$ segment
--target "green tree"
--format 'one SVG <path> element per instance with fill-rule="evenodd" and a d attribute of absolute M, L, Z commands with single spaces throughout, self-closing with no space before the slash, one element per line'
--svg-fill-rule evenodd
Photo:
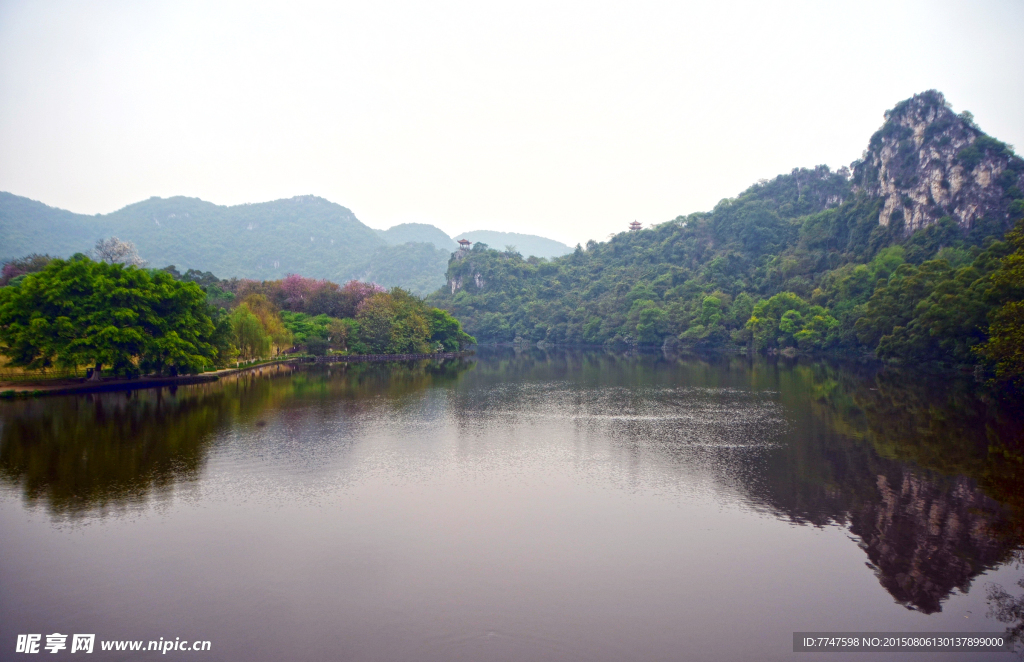
<path fill-rule="evenodd" d="M 243 359 L 248 360 L 264 357 L 270 354 L 271 340 L 259 318 L 252 312 L 247 304 L 242 303 L 231 314 L 230 320 L 234 343 Z"/>
<path fill-rule="evenodd" d="M 463 331 L 461 323 L 446 311 L 436 308 L 429 308 L 427 315 L 430 332 L 430 342 L 435 343 L 440 343 L 444 351 L 458 351 L 468 345 L 476 343 L 476 339 Z"/>
<path fill-rule="evenodd" d="M 279 354 L 281 350 L 292 345 L 294 341 L 294 337 L 291 331 L 287 328 L 282 320 L 281 311 L 263 294 L 250 294 L 241 302 L 259 319 L 265 334 L 269 339 L 271 347 Z"/>
<path fill-rule="evenodd" d="M 637 339 L 641 342 L 653 343 L 659 341 L 663 336 L 668 324 L 668 315 L 666 311 L 656 305 L 652 302 L 646 302 L 648 305 L 639 310 L 638 321 L 636 327 Z"/>
<path fill-rule="evenodd" d="M 979 348 L 979 354 L 994 364 L 997 378 L 1015 383 L 1019 386 L 1024 386 L 1024 236 L 1024 219 L 1020 219 L 1006 238 L 1016 250 L 1003 259 L 999 269 L 992 275 L 992 282 L 1000 291 L 1003 302 L 992 314 L 987 343 Z"/>
<path fill-rule="evenodd" d="M 328 343 L 329 342 L 343 351 L 348 351 L 350 339 L 356 336 L 358 332 L 358 326 L 354 319 L 349 318 L 347 319 L 330 319 L 326 327 Z"/>
<path fill-rule="evenodd" d="M 803 350 L 822 349 L 829 341 L 829 335 L 839 324 L 823 307 L 810 304 L 791 292 L 783 292 L 756 304 L 745 328 L 751 332 L 755 343 L 759 349 L 768 349 L 797 346 Z"/>
<path fill-rule="evenodd" d="M 213 366 L 219 355 L 213 343 L 216 329 L 201 289 L 195 284 L 178 282 L 165 272 L 152 272 L 119 264 L 98 263 L 80 255 L 68 260 L 53 260 L 40 272 L 25 276 L 21 281 L 0 290 L 0 349 L 15 365 L 38 368 L 56 364 L 68 367 L 94 365 L 96 379 L 105 367 L 118 375 L 137 375 L 142 371 L 197 372 Z"/>
<path fill-rule="evenodd" d="M 720 298 L 713 296 L 708 296 L 703 299 L 701 315 L 701 323 L 706 326 L 712 326 L 718 324 L 721 317 L 721 313 L 722 303 Z"/>
<path fill-rule="evenodd" d="M 377 293 L 365 300 L 361 305 L 356 318 L 359 324 L 360 332 L 360 338 L 369 348 L 371 352 L 376 354 L 387 353 L 392 344 L 392 338 L 396 331 L 394 322 L 397 315 L 396 307 L 393 299 L 386 293 Z"/>

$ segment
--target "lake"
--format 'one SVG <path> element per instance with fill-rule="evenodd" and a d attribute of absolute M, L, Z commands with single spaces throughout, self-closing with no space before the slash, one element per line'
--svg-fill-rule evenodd
<path fill-rule="evenodd" d="M 169 651 L 163 659 L 242 660 L 838 660 L 850 654 L 793 653 L 793 632 L 996 632 L 1023 627 L 1012 601 L 1023 593 L 1024 425 L 1019 410 L 979 396 L 975 382 L 807 361 L 736 356 L 690 357 L 555 349 L 480 348 L 473 357 L 443 362 L 277 366 L 206 384 L 122 393 L 0 402 L 0 659 L 12 659 L 20 633 L 95 633 L 97 659 L 150 659 L 156 652 L 100 651 L 101 640 L 211 641 L 210 651 Z M 856 659 L 1016 659 L 1013 653 L 871 654 Z"/>

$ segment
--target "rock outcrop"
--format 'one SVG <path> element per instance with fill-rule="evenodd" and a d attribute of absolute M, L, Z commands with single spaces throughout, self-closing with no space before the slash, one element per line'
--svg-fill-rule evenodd
<path fill-rule="evenodd" d="M 885 124 L 873 135 L 862 160 L 853 164 L 855 189 L 885 200 L 879 218 L 879 224 L 901 223 L 905 234 L 932 225 L 945 216 L 950 216 L 965 233 L 982 221 L 995 224 L 1003 228 L 1009 227 L 1011 206 L 1024 196 L 1024 160 L 1014 155 L 1010 147 L 983 133 L 974 123 L 970 113 L 954 114 L 940 92 L 931 90 L 904 101 L 885 114 Z"/>

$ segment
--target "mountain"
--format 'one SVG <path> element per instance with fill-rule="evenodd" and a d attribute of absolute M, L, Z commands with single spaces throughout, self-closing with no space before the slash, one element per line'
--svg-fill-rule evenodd
<path fill-rule="evenodd" d="M 406 243 L 427 243 L 432 244 L 437 248 L 453 251 L 458 248 L 457 242 L 441 230 L 433 225 L 417 223 L 406 223 L 393 226 L 386 230 L 376 230 L 377 234 L 389 245 L 398 245 Z"/>
<path fill-rule="evenodd" d="M 480 242 L 492 247 L 504 248 L 509 245 L 514 245 L 517 251 L 525 256 L 535 256 L 541 258 L 551 258 L 566 254 L 572 251 L 570 247 L 560 242 L 535 235 L 481 230 L 461 234 L 454 238 L 450 237 L 434 225 L 415 223 L 406 223 L 391 227 L 387 230 L 376 230 L 377 234 L 390 245 L 397 245 L 407 243 L 429 243 L 437 248 L 452 251 L 458 248 L 457 239 L 466 239 L 474 243 Z M 440 273 L 443 277 L 443 267 Z"/>
<path fill-rule="evenodd" d="M 962 230 L 969 231 L 976 223 L 988 221 L 1003 226 L 1009 217 L 1009 206 L 1024 188 L 1024 174 L 1019 167 L 1020 161 L 1009 146 L 985 134 L 976 126 L 970 113 L 954 114 L 941 94 L 933 90 L 918 95 L 901 103 L 885 114 L 886 122 L 872 137 L 862 160 L 854 164 L 853 188 L 885 201 L 879 216 L 881 226 L 902 220 L 906 234 L 931 225 L 946 215 L 952 218 Z"/>
<path fill-rule="evenodd" d="M 353 278 L 366 282 L 372 282 L 388 286 L 398 285 L 420 296 L 425 296 L 444 286 L 447 263 L 452 254 L 451 250 L 437 247 L 432 243 L 421 243 L 408 242 L 379 248 L 358 267 L 351 271 L 349 278 Z"/>
<path fill-rule="evenodd" d="M 1008 146 L 984 134 L 967 114 L 953 115 L 941 94 L 931 90 L 903 102 L 890 111 L 859 162 L 832 172 L 827 166 L 798 170 L 755 184 L 735 198 L 721 201 L 713 210 L 682 216 L 649 229 L 620 233 L 607 242 L 593 242 L 548 262 L 482 246 L 456 253 L 449 263 L 446 288 L 432 295 L 432 304 L 452 311 L 481 342 L 522 340 L 562 343 L 615 343 L 702 347 L 751 347 L 770 351 L 821 350 L 872 352 L 886 359 L 970 363 L 979 360 L 974 350 L 986 343 L 989 314 L 1024 294 L 1024 284 L 996 275 L 1015 245 L 999 239 L 1024 213 L 1024 163 Z"/>
<path fill-rule="evenodd" d="M 398 285 L 422 296 L 444 286 L 448 259 L 458 244 L 436 226 L 416 223 L 401 224 L 385 230 L 373 230 L 359 221 L 349 209 L 313 195 L 263 203 L 223 206 L 188 197 L 150 198 L 109 214 L 92 216 L 77 214 L 5 192 L 0 192 L 0 262 L 37 252 L 63 256 L 91 250 L 98 239 L 114 236 L 134 243 L 142 257 L 152 266 L 175 265 L 181 272 L 191 268 L 211 272 L 222 278 L 278 279 L 290 273 L 342 282 L 356 277 L 390 287 Z M 563 244 L 531 235 L 478 232 L 469 235 L 515 241 L 530 254 L 552 255 L 554 248 L 569 251 Z"/>
<path fill-rule="evenodd" d="M 346 208 L 315 196 L 302 196 L 284 200 L 227 207 L 188 197 L 151 198 L 106 215 L 88 216 L 61 211 L 5 193 L 0 199 L 0 230 L 6 238 L 4 252 L 9 257 L 34 252 L 48 252 L 63 255 L 90 250 L 97 239 L 113 235 L 134 242 L 141 256 L 154 265 L 174 264 L 181 268 L 194 268 L 242 278 L 277 278 L 296 271 L 311 276 L 341 278 L 385 242 Z"/>
<path fill-rule="evenodd" d="M 192 268 L 211 272 L 223 278 L 279 279 L 290 273 L 342 282 L 362 276 L 386 286 L 401 286 L 423 296 L 443 284 L 445 267 L 451 248 L 442 250 L 428 244 L 392 244 L 393 233 L 384 238 L 358 220 L 349 209 L 312 195 L 255 204 L 221 206 L 190 197 L 151 198 L 106 215 L 87 216 L 49 207 L 41 203 L 7 193 L 0 193 L 0 235 L 3 239 L 0 257 L 7 259 L 31 253 L 47 253 L 60 256 L 89 251 L 100 238 L 115 236 L 134 243 L 140 255 L 152 266 L 174 265 L 182 271 Z"/>
<path fill-rule="evenodd" d="M 560 242 L 535 235 L 479 230 L 456 235 L 455 239 L 466 239 L 474 243 L 481 242 L 491 247 L 503 249 L 508 246 L 514 246 L 516 251 L 525 256 L 534 256 L 540 258 L 553 258 L 572 252 L 572 248 Z"/>
<path fill-rule="evenodd" d="M 97 239 L 104 237 L 102 217 L 82 215 L 51 207 L 39 202 L 5 192 L 0 193 L 0 262 L 32 253 L 48 253 L 60 256 L 65 256 L 90 249 Z"/>

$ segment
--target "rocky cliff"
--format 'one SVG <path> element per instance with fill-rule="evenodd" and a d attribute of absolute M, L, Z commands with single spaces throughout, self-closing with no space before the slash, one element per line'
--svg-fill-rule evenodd
<path fill-rule="evenodd" d="M 1024 189 L 1024 160 L 1014 155 L 1010 147 L 983 133 L 974 123 L 970 113 L 954 114 L 940 92 L 932 90 L 914 96 L 886 112 L 884 125 L 872 137 L 862 160 L 854 163 L 853 187 L 885 201 L 879 216 L 879 224 L 901 223 L 905 234 L 932 225 L 945 216 L 951 217 L 966 233 L 980 223 L 988 223 L 1004 229 L 1009 227 L 1012 208 L 1024 204 L 1021 200 Z"/>

